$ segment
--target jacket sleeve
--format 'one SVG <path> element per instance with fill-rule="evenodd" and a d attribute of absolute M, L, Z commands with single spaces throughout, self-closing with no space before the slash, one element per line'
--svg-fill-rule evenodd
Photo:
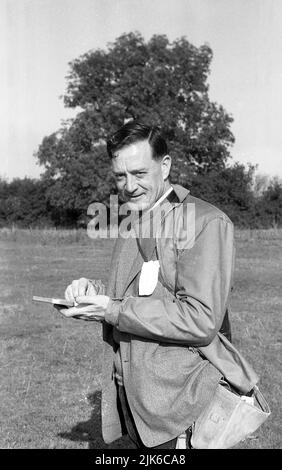
<path fill-rule="evenodd" d="M 128 297 L 123 300 L 110 300 L 105 317 L 106 321 L 116 326 L 119 330 L 151 340 L 171 342 L 196 347 L 206 346 L 211 342 L 219 330 L 223 320 L 231 283 L 233 264 L 233 224 L 229 221 L 222 217 L 216 217 L 207 223 L 196 237 L 194 245 L 189 249 L 183 250 L 179 256 L 177 264 L 176 294 L 174 298 L 134 297 Z"/>

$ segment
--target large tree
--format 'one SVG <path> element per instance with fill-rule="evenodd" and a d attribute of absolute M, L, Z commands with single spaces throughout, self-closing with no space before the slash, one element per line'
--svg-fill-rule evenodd
<path fill-rule="evenodd" d="M 49 183 L 49 198 L 52 205 L 61 205 L 79 215 L 91 200 L 106 201 L 113 187 L 109 172 L 109 162 L 106 154 L 105 139 L 128 119 L 137 118 L 145 122 L 160 125 L 168 142 L 173 159 L 172 180 L 188 186 L 197 174 L 202 174 L 223 169 L 229 156 L 229 147 L 234 141 L 230 128 L 232 120 L 223 107 L 209 100 L 207 79 L 213 54 L 210 47 L 206 45 L 196 48 L 183 37 L 171 43 L 165 35 L 155 35 L 147 43 L 139 33 L 129 33 L 121 36 L 105 50 L 96 50 L 88 52 L 72 62 L 67 80 L 67 89 L 63 100 L 66 106 L 81 109 L 75 119 L 65 124 L 59 131 L 44 139 L 37 153 L 38 160 L 46 169 L 44 177 Z"/>
<path fill-rule="evenodd" d="M 205 174 L 198 174 L 194 179 L 191 186 L 191 191 L 193 195 L 201 198 L 215 205 L 227 213 L 236 226 L 243 227 L 253 226 L 255 222 L 255 197 L 252 188 L 255 170 L 255 166 L 248 164 L 246 166 L 237 162 L 231 166 L 227 166 L 221 170 L 211 171 Z"/>

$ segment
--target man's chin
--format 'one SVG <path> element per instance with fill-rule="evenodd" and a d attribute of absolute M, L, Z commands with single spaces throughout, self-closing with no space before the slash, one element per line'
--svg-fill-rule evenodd
<path fill-rule="evenodd" d="M 131 201 L 127 201 L 127 206 L 129 210 L 134 211 L 143 211 L 149 208 L 149 204 L 145 201 L 137 200 L 139 201 L 129 200 Z"/>

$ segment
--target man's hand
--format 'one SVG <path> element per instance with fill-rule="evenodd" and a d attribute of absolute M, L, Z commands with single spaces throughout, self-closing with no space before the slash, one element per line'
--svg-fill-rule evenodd
<path fill-rule="evenodd" d="M 76 298 L 77 306 L 70 308 L 66 308 L 59 306 L 55 306 L 60 312 L 63 315 L 68 318 L 69 317 L 86 320 L 99 321 L 103 321 L 105 314 L 110 298 L 104 295 L 95 295 L 91 296 L 77 296 Z"/>
<path fill-rule="evenodd" d="M 54 307 L 64 316 L 86 320 L 103 321 L 106 309 L 110 300 L 108 296 L 103 295 L 105 290 L 101 281 L 91 281 L 85 278 L 81 278 L 77 280 L 73 280 L 71 284 L 67 288 L 65 292 L 65 298 L 70 301 L 74 302 L 75 307 L 67 308 L 57 305 Z"/>
<path fill-rule="evenodd" d="M 77 301 L 76 298 L 80 296 L 84 296 L 88 295 L 92 296 L 98 294 L 97 290 L 91 282 L 91 281 L 85 278 L 81 278 L 77 280 L 73 280 L 72 282 L 67 288 L 65 292 L 65 298 L 70 301 L 74 302 L 76 305 Z"/>

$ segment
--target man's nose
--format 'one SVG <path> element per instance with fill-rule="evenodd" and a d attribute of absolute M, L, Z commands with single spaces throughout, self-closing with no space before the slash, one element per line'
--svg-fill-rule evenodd
<path fill-rule="evenodd" d="M 127 193 L 131 194 L 134 193 L 137 187 L 136 180 L 133 176 L 128 176 L 127 178 L 126 185 L 125 189 Z"/>

